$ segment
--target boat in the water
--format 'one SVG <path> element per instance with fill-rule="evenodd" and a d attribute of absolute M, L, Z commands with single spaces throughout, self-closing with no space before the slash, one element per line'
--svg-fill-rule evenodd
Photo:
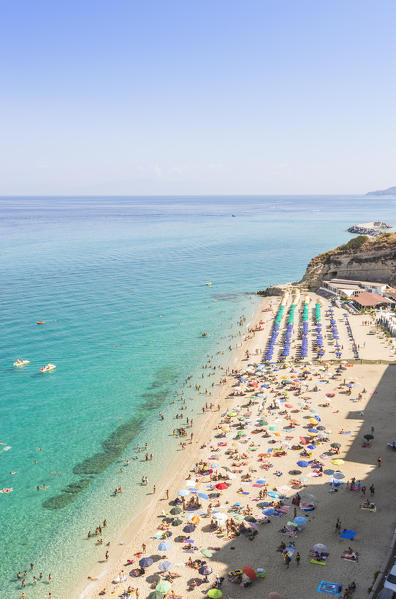
<path fill-rule="evenodd" d="M 40 367 L 40 372 L 44 373 L 52 371 L 56 369 L 56 365 L 50 363 L 45 366 L 41 368 Z"/>
<path fill-rule="evenodd" d="M 46 323 L 42 321 L 37 321 L 36 324 L 39 325 L 43 325 Z"/>
<path fill-rule="evenodd" d="M 212 284 L 213 283 L 209 281 L 205 283 L 207 286 L 211 286 Z"/>
<path fill-rule="evenodd" d="M 23 360 L 17 359 L 13 364 L 14 367 L 19 367 L 17 368 L 23 367 L 29 364 L 31 362 L 28 360 Z"/>

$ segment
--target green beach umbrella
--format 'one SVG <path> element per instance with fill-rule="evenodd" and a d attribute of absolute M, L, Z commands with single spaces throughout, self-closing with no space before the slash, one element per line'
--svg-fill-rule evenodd
<path fill-rule="evenodd" d="M 155 590 L 159 592 L 164 594 L 168 592 L 171 588 L 171 584 L 170 582 L 166 580 L 163 580 L 159 582 L 155 588 Z"/>
<path fill-rule="evenodd" d="M 207 594 L 210 599 L 218 599 L 222 597 L 223 595 L 222 591 L 221 590 L 216 588 L 213 588 L 209 590 Z"/>
<path fill-rule="evenodd" d="M 271 431 L 275 431 L 276 429 L 276 427 L 274 426 L 270 426 L 269 429 Z"/>
<path fill-rule="evenodd" d="M 268 425 L 268 422 L 264 420 L 260 420 L 259 423 L 260 426 L 264 426 Z"/>
<path fill-rule="evenodd" d="M 147 599 L 163 599 L 163 594 L 157 591 L 153 591 L 148 595 Z"/>
<path fill-rule="evenodd" d="M 173 526 L 177 526 L 182 524 L 184 522 L 179 518 L 175 518 L 172 523 Z"/>
<path fill-rule="evenodd" d="M 170 511 L 171 514 L 174 515 L 180 514 L 182 512 L 181 508 L 177 507 L 173 507 Z"/>
<path fill-rule="evenodd" d="M 201 552 L 205 557 L 211 558 L 213 555 L 213 553 L 207 549 L 202 549 Z"/>

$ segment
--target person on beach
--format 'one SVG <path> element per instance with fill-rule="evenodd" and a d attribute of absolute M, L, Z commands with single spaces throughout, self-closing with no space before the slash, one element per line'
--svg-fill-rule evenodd
<path fill-rule="evenodd" d="M 380 468 L 382 464 L 382 458 L 383 457 L 379 456 L 377 458 L 377 464 L 378 468 Z"/>

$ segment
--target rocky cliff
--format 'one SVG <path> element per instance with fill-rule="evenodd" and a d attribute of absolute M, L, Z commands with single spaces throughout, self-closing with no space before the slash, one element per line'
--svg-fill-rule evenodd
<path fill-rule="evenodd" d="M 328 280 L 332 278 L 339 278 L 353 280 L 384 282 L 396 287 L 396 233 L 386 233 L 375 238 L 371 238 L 364 236 L 359 236 L 352 239 L 346 244 L 317 256 L 311 260 L 307 267 L 304 278 L 298 283 L 312 289 L 320 286 L 323 280 Z"/>

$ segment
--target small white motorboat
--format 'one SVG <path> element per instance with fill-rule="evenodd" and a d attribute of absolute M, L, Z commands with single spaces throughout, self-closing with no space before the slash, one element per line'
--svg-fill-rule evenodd
<path fill-rule="evenodd" d="M 56 369 L 56 365 L 48 363 L 47 365 L 41 368 L 40 367 L 40 372 L 44 373 L 49 372 L 50 372 Z"/>
<path fill-rule="evenodd" d="M 31 362 L 28 360 L 23 360 L 17 359 L 13 364 L 14 367 L 19 367 L 17 368 L 23 367 L 29 364 Z"/>

